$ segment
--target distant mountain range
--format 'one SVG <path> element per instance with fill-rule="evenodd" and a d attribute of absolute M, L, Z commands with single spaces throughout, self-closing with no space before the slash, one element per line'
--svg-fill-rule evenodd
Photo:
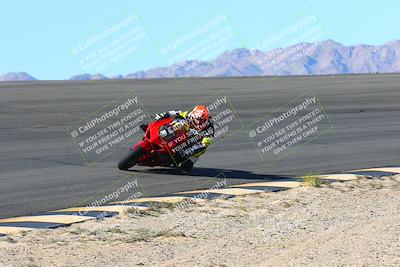
<path fill-rule="evenodd" d="M 36 78 L 32 77 L 32 76 L 25 72 L 10 72 L 5 74 L 1 76 L 0 77 L 0 81 L 29 81 L 36 80 Z"/>
<path fill-rule="evenodd" d="M 208 61 L 192 60 L 179 63 L 171 66 L 154 68 L 125 75 L 126 76 L 107 77 L 101 74 L 83 74 L 72 76 L 69 80 L 91 80 L 114 79 L 140 79 L 174 77 L 220 77 L 243 76 L 282 75 L 293 75 L 367 73 L 387 73 L 400 72 L 400 40 L 392 41 L 379 46 L 364 45 L 345 46 L 332 40 L 326 40 L 316 43 L 301 43 L 285 48 L 279 48 L 269 51 L 250 50 L 245 48 L 240 48 L 225 52 L 213 60 Z M 0 81 L 21 80 L 34 80 L 35 78 L 26 73 L 9 73 L 0 77 Z"/>

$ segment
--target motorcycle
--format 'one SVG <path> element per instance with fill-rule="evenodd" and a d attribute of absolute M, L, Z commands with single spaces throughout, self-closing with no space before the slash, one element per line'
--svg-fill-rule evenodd
<path fill-rule="evenodd" d="M 190 171 L 193 167 L 194 162 L 184 157 L 177 153 L 177 149 L 188 141 L 189 136 L 187 131 L 183 127 L 180 129 L 176 129 L 173 124 L 174 120 L 173 118 L 165 118 L 160 120 L 151 122 L 147 126 L 142 124 L 141 128 L 145 133 L 142 140 L 133 146 L 130 150 L 129 154 L 118 163 L 118 168 L 121 170 L 127 170 L 136 165 L 154 167 L 154 166 L 173 167 L 179 168 L 184 171 Z"/>

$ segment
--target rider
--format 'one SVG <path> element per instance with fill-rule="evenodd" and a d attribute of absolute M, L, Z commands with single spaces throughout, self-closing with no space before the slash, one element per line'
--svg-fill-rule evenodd
<path fill-rule="evenodd" d="M 188 138 L 188 143 L 190 141 L 185 149 L 180 149 L 175 156 L 178 162 L 182 162 L 181 166 L 184 169 L 190 170 L 199 157 L 204 154 L 206 149 L 212 142 L 215 130 L 209 111 L 204 105 L 199 105 L 194 107 L 192 111 L 171 110 L 167 112 L 156 114 L 152 117 L 156 120 L 159 120 L 170 117 L 174 119 L 172 125 L 173 128 L 178 129 L 185 129 L 189 136 L 194 138 Z"/>

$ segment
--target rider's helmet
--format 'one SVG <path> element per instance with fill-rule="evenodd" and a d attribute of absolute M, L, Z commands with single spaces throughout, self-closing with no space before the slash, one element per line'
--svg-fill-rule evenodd
<path fill-rule="evenodd" d="M 199 105 L 195 107 L 194 108 L 192 111 L 188 113 L 188 119 L 192 126 L 199 130 L 202 130 L 206 125 L 208 121 L 210 116 L 207 107 L 206 107 L 202 105 Z"/>

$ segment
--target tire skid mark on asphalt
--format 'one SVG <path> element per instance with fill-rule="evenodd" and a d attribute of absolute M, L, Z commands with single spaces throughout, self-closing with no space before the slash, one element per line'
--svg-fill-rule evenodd
<path fill-rule="evenodd" d="M 112 217 L 123 212 L 127 208 L 134 208 L 140 210 L 146 210 L 151 205 L 155 203 L 178 203 L 187 200 L 198 202 L 210 200 L 224 196 L 224 198 L 232 198 L 237 196 L 267 192 L 274 192 L 302 186 L 301 178 L 291 178 L 286 180 L 281 179 L 274 181 L 255 182 L 233 185 L 218 189 L 209 189 L 178 192 L 161 196 L 150 197 L 121 201 L 111 202 L 109 205 L 92 207 L 88 206 L 84 207 L 74 207 L 56 210 L 29 216 L 0 219 L 0 237 L 24 231 L 31 231 L 39 229 L 53 229 L 98 218 L 98 215 L 103 214 L 102 218 L 108 217 Z M 375 177 L 388 176 L 400 174 L 400 167 L 378 167 L 372 168 L 351 170 L 341 173 L 316 175 L 321 179 L 331 182 L 336 181 L 342 181 L 355 180 L 362 176 Z"/>

